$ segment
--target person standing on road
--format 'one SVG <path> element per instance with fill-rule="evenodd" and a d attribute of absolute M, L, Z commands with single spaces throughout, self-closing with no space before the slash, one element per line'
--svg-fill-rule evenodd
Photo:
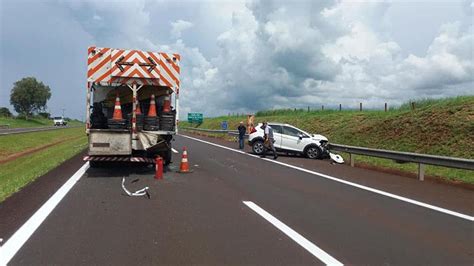
<path fill-rule="evenodd" d="M 264 135 L 264 145 L 263 153 L 260 157 L 264 158 L 266 157 L 267 149 L 271 149 L 273 153 L 274 159 L 277 159 L 278 156 L 277 155 L 276 150 L 273 144 L 274 142 L 273 129 L 269 126 L 267 122 L 265 122 L 263 123 Z"/>
<path fill-rule="evenodd" d="M 246 131 L 246 127 L 244 125 L 243 121 L 241 121 L 237 129 L 238 129 L 239 137 L 239 149 L 244 149 L 244 138 Z"/>

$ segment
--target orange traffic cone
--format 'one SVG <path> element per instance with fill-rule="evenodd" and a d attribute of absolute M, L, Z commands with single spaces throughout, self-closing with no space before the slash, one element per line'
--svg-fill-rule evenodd
<path fill-rule="evenodd" d="M 187 156 L 187 152 L 186 147 L 183 147 L 183 151 L 182 158 L 179 171 L 177 172 L 182 173 L 190 173 L 193 171 L 189 169 L 189 164 Z"/>
<path fill-rule="evenodd" d="M 136 102 L 136 108 L 135 113 L 139 115 L 142 114 L 141 111 L 140 107 L 140 103 L 137 99 Z"/>
<path fill-rule="evenodd" d="M 151 96 L 149 111 L 148 113 L 148 117 L 155 117 L 157 116 L 156 109 L 155 95 L 153 93 Z"/>
<path fill-rule="evenodd" d="M 170 101 L 170 96 L 168 95 L 169 96 L 165 96 L 164 101 L 163 108 L 163 112 L 171 112 Z"/>
<path fill-rule="evenodd" d="M 122 114 L 120 100 L 119 96 L 117 93 L 115 104 L 113 116 L 112 120 L 122 120 Z"/>

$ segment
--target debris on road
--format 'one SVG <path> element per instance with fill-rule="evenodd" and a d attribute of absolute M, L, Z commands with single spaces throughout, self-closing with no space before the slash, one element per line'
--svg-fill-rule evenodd
<path fill-rule="evenodd" d="M 335 163 L 342 164 L 344 163 L 344 159 L 339 154 L 335 154 L 331 152 L 329 152 L 330 157 Z"/>
<path fill-rule="evenodd" d="M 122 187 L 125 192 L 128 196 L 147 196 L 150 200 L 150 194 L 148 192 L 149 187 L 146 187 L 142 189 L 138 190 L 134 192 L 133 193 L 126 189 L 125 184 L 125 177 L 123 177 L 122 182 Z"/>

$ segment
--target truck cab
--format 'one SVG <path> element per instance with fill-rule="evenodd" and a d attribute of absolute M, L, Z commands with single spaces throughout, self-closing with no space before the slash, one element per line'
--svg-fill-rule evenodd
<path fill-rule="evenodd" d="M 66 126 L 67 124 L 67 123 L 63 117 L 53 117 L 53 122 L 54 126 Z"/>
<path fill-rule="evenodd" d="M 86 129 L 89 139 L 89 145 L 88 154 L 84 159 L 90 162 L 91 166 L 95 166 L 107 161 L 121 161 L 154 163 L 156 157 L 161 156 L 167 165 L 171 162 L 171 154 L 173 136 L 177 134 L 177 126 L 179 119 L 179 66 L 180 56 L 176 54 L 107 48 L 101 48 L 93 46 L 88 48 L 88 66 L 86 116 Z"/>

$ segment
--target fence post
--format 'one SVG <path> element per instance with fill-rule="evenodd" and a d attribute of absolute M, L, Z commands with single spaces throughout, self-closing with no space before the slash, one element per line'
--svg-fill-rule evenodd
<path fill-rule="evenodd" d="M 419 163 L 418 166 L 418 177 L 419 181 L 424 181 L 425 165 L 421 163 Z"/>
<path fill-rule="evenodd" d="M 354 167 L 355 163 L 354 162 L 355 158 L 355 154 L 349 153 L 350 159 L 350 166 L 353 167 Z"/>
<path fill-rule="evenodd" d="M 339 111 L 343 110 L 342 109 L 342 104 L 339 104 Z"/>
<path fill-rule="evenodd" d="M 324 111 L 324 105 L 322 105 L 321 110 Z"/>
<path fill-rule="evenodd" d="M 387 111 L 387 103 L 385 103 L 385 108 L 384 109 L 386 113 Z"/>
<path fill-rule="evenodd" d="M 310 111 L 310 107 L 308 105 L 307 110 L 309 113 Z"/>
<path fill-rule="evenodd" d="M 360 111 L 362 111 L 362 103 L 360 103 Z"/>
<path fill-rule="evenodd" d="M 412 102 L 411 105 L 413 112 L 415 109 L 415 102 Z"/>

